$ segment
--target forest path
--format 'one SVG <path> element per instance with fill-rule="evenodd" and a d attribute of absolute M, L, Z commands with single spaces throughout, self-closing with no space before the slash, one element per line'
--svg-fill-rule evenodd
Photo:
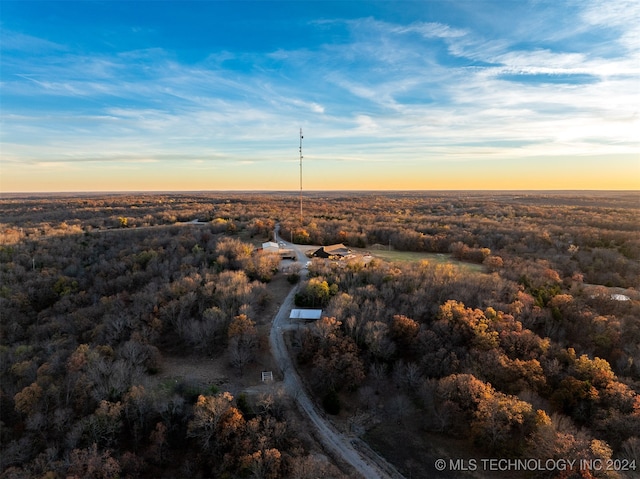
<path fill-rule="evenodd" d="M 299 286 L 290 291 L 273 320 L 269 338 L 272 353 L 284 377 L 284 385 L 287 392 L 297 403 L 301 411 L 305 414 L 316 429 L 317 435 L 321 442 L 333 455 L 351 466 L 363 477 L 367 479 L 382 478 L 402 478 L 403 476 L 381 457 L 372 450 L 362 441 L 355 437 L 348 437 L 338 431 L 324 416 L 316 407 L 306 390 L 296 370 L 288 351 L 283 332 L 288 329 L 290 323 L 289 314 L 294 305 L 295 294 L 298 290 Z M 295 251 L 299 261 L 304 265 L 307 260 L 302 251 L 290 242 L 287 246 Z M 305 267 L 301 271 L 301 278 L 306 277 L 307 271 Z M 278 238 L 276 226 L 275 241 L 284 241 Z"/>

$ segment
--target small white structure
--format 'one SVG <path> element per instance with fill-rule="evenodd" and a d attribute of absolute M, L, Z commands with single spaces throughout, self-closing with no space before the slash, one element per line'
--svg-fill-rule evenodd
<path fill-rule="evenodd" d="M 262 244 L 262 248 L 264 252 L 275 253 L 279 253 L 280 248 L 278 244 L 274 242 L 266 242 Z"/>
<path fill-rule="evenodd" d="M 292 309 L 290 315 L 289 319 L 300 319 L 310 321 L 318 320 L 321 319 L 322 313 L 322 309 Z"/>
<path fill-rule="evenodd" d="M 621 301 L 630 301 L 630 297 L 626 295 L 620 294 L 612 294 L 611 297 L 612 300 Z"/>
<path fill-rule="evenodd" d="M 273 375 L 272 371 L 264 371 L 261 373 L 262 381 L 262 382 L 273 381 Z"/>

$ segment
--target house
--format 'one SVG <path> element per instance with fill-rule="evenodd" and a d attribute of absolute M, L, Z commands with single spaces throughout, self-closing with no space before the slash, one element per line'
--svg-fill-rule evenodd
<path fill-rule="evenodd" d="M 289 249 L 284 248 L 279 251 L 281 259 L 287 259 L 296 260 L 296 255 L 294 251 L 295 250 Z"/>
<path fill-rule="evenodd" d="M 345 246 L 342 243 L 338 244 L 328 246 L 324 246 L 315 251 L 312 255 L 313 257 L 326 258 L 341 258 L 347 256 L 353 252 Z"/>

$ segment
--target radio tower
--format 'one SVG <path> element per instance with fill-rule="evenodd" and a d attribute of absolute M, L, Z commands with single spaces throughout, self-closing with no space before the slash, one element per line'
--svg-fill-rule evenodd
<path fill-rule="evenodd" d="M 303 139 L 302 128 L 300 128 L 300 144 L 299 148 L 300 162 L 300 224 L 302 227 L 303 219 L 302 198 L 302 161 L 303 157 L 302 152 L 302 141 Z"/>

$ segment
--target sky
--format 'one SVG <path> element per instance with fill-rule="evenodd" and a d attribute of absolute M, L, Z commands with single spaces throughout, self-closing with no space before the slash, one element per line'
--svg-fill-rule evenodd
<path fill-rule="evenodd" d="M 251 1 L 0 1 L 0 192 L 247 190 L 299 190 L 300 128 L 303 132 L 303 188 L 307 190 L 399 190 L 640 189 L 640 3 L 636 0 L 595 0 Z"/>

